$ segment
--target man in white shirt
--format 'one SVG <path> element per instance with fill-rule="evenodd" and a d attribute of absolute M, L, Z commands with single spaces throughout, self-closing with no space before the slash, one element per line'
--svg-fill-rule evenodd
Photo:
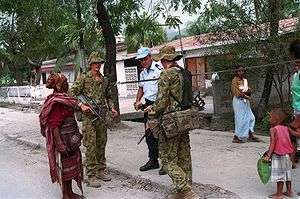
<path fill-rule="evenodd" d="M 146 107 L 153 104 L 156 99 L 156 97 L 158 90 L 158 80 L 148 81 L 142 81 L 145 80 L 154 79 L 158 79 L 163 68 L 159 62 L 155 62 L 152 58 L 150 48 L 143 47 L 138 50 L 138 54 L 136 58 L 140 63 L 144 70 L 140 74 L 140 82 L 135 104 L 134 105 L 136 110 L 140 109 L 143 105 L 141 101 L 142 97 L 144 97 L 145 101 L 144 107 Z M 145 112 L 144 117 L 146 141 L 148 147 L 149 153 L 148 151 L 149 160 L 146 164 L 140 167 L 140 171 L 147 171 L 153 169 L 159 169 L 158 155 L 159 157 L 158 142 L 158 138 L 155 138 L 151 130 L 147 127 L 146 123 L 148 119 L 148 114 Z M 160 168 L 159 174 L 164 175 L 166 174 L 164 170 Z"/>

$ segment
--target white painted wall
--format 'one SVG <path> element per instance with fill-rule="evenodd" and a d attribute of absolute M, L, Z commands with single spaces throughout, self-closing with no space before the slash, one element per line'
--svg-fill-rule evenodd
<path fill-rule="evenodd" d="M 125 72 L 124 61 L 122 60 L 118 61 L 117 61 L 116 65 L 117 73 L 117 82 L 125 82 L 126 80 Z M 118 91 L 119 97 L 127 97 L 127 88 L 125 84 L 117 84 Z"/>
<path fill-rule="evenodd" d="M 37 86 L 19 86 L 1 87 L 0 90 L 0 102 L 20 103 L 21 104 L 28 104 L 34 101 L 41 102 L 50 94 L 54 91 L 46 88 L 45 85 L 39 85 Z"/>

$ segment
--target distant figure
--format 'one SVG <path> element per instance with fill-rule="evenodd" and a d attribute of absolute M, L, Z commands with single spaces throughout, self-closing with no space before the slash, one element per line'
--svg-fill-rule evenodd
<path fill-rule="evenodd" d="M 46 143 L 49 161 L 50 171 L 52 182 L 59 182 L 62 189 L 63 199 L 79 199 L 84 198 L 72 191 L 72 180 L 76 181 L 79 188 L 82 192 L 83 168 L 80 148 L 82 136 L 79 132 L 79 130 L 74 114 L 74 108 L 79 107 L 77 100 L 67 95 L 68 87 L 68 83 L 66 77 L 59 73 L 52 73 L 47 80 L 46 87 L 54 90 L 53 94 L 48 96 L 43 106 L 39 117 L 42 135 L 46 138 Z M 87 111 L 89 108 L 83 105 L 80 109 Z"/>
<path fill-rule="evenodd" d="M 289 197 L 293 197 L 292 185 L 291 178 L 292 163 L 291 159 L 291 155 L 294 150 L 290 137 L 290 135 L 288 127 L 283 125 L 283 123 L 287 116 L 281 109 L 273 109 L 270 113 L 270 118 L 269 120 L 271 125 L 270 134 L 270 142 L 269 149 L 264 156 L 264 160 L 269 161 L 271 160 L 271 181 L 277 183 L 277 192 L 269 196 L 269 198 L 280 199 L 285 196 Z M 287 191 L 283 193 L 284 184 L 286 184 Z"/>
<path fill-rule="evenodd" d="M 254 131 L 255 121 L 255 117 L 251 109 L 249 100 L 251 95 L 251 90 L 245 77 L 245 74 L 243 66 L 239 65 L 237 65 L 235 71 L 235 76 L 233 80 L 232 79 L 231 90 L 233 97 L 233 106 L 235 122 L 235 133 L 234 137 L 232 141 L 234 143 L 242 143 L 247 139 L 251 142 L 259 142 L 259 139 L 253 135 Z"/>

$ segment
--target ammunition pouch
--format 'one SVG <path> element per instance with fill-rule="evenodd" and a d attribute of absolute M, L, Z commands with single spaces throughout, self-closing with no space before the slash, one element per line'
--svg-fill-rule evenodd
<path fill-rule="evenodd" d="M 171 112 L 163 115 L 161 118 L 160 126 L 165 133 L 167 138 L 171 138 L 181 134 L 187 134 L 191 130 L 197 129 L 201 127 L 201 118 L 197 109 L 187 109 L 187 110 Z"/>

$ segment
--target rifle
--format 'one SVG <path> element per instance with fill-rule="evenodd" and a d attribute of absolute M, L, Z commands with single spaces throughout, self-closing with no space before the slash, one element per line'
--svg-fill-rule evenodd
<path fill-rule="evenodd" d="M 138 143 L 138 146 L 140 144 L 147 135 L 148 133 L 152 133 L 150 129 L 148 128 L 145 132 L 145 133 L 140 139 Z"/>
<path fill-rule="evenodd" d="M 88 105 L 91 109 L 92 112 L 96 117 L 91 121 L 94 122 L 99 119 L 99 120 L 103 120 L 103 116 L 97 111 L 104 109 L 102 108 L 107 108 L 105 107 L 101 107 L 97 105 L 93 99 L 89 98 L 83 94 L 82 94 L 78 96 L 78 99 L 83 103 Z"/>
<path fill-rule="evenodd" d="M 141 143 L 146 136 L 147 133 L 145 133 L 140 139 L 138 143 L 136 144 L 139 145 Z"/>
<path fill-rule="evenodd" d="M 147 131 L 145 133 L 140 139 L 137 144 L 138 145 L 142 142 L 145 137 L 146 137 Z M 139 109 L 143 111 L 144 111 L 145 108 L 147 108 L 146 104 L 142 104 L 140 108 L 135 110 L 139 110 Z M 135 107 L 135 104 L 134 105 Z"/>

